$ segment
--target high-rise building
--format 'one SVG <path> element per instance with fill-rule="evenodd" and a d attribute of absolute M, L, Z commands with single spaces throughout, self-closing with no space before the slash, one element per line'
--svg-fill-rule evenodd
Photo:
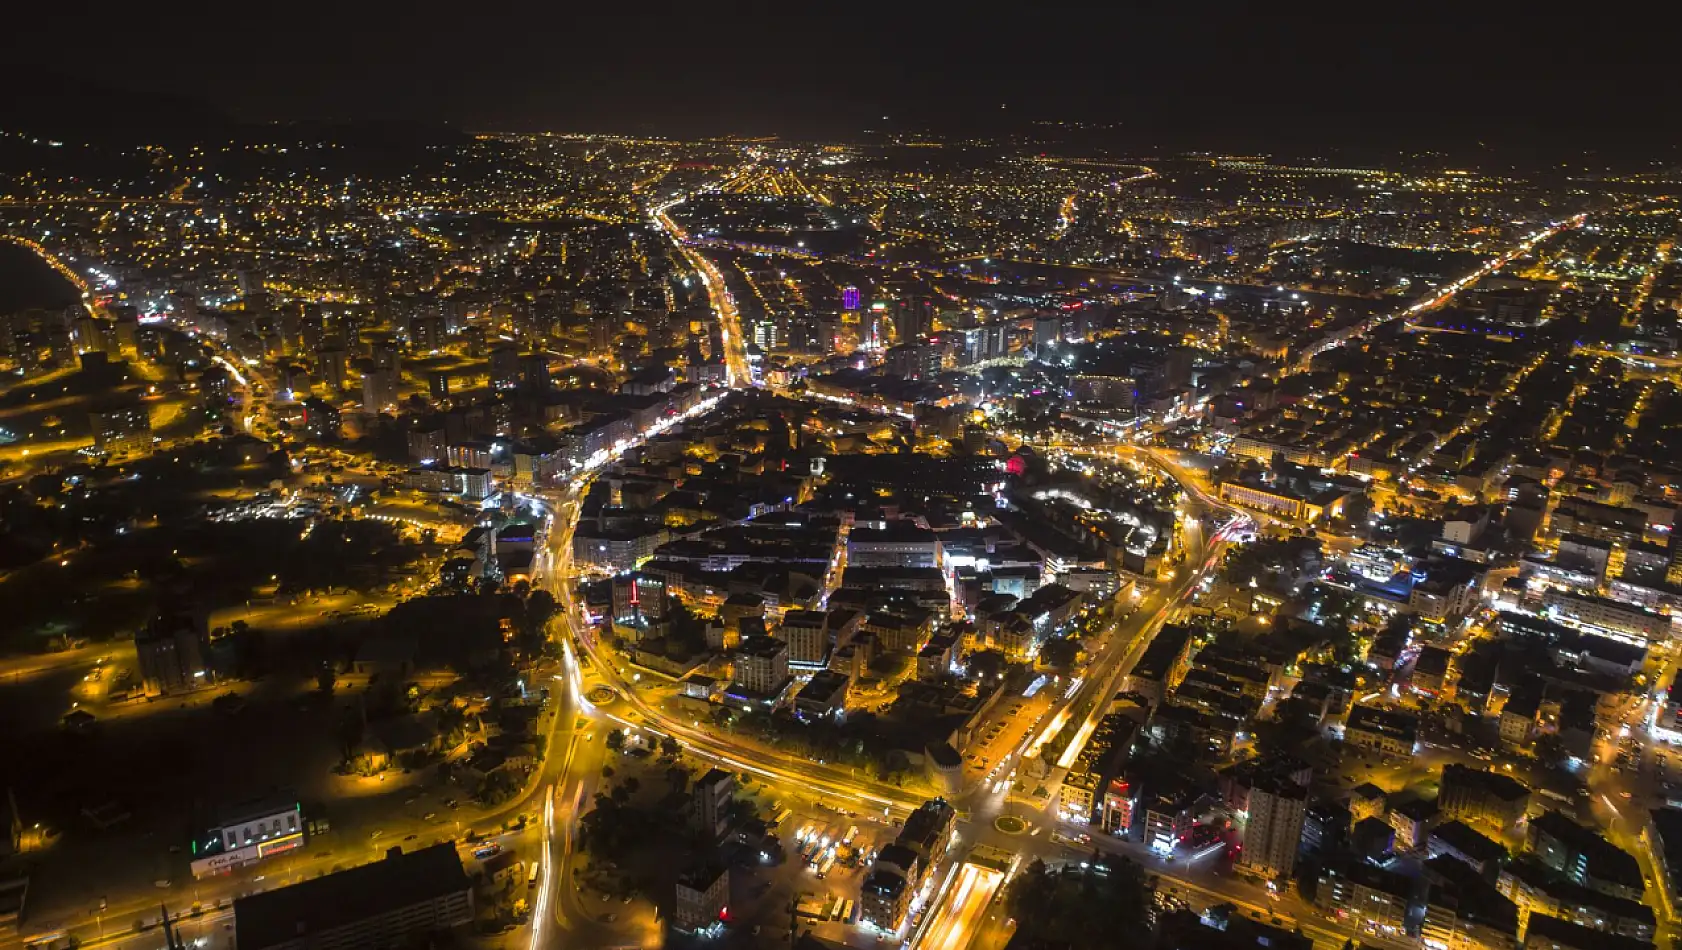
<path fill-rule="evenodd" d="M 411 345 L 417 352 L 428 353 L 441 349 L 444 345 L 445 337 L 445 329 L 443 316 L 418 316 L 411 321 L 409 331 Z"/>
<path fill-rule="evenodd" d="M 446 371 L 439 370 L 429 373 L 428 380 L 430 397 L 435 401 L 441 402 L 450 398 L 450 374 Z"/>
<path fill-rule="evenodd" d="M 149 454 L 152 448 L 153 436 L 148 408 L 137 402 L 130 404 L 120 404 L 89 412 L 90 424 L 96 448 L 108 454 Z"/>
<path fill-rule="evenodd" d="M 675 886 L 675 897 L 672 924 L 675 929 L 685 932 L 696 932 L 720 923 L 727 912 L 729 897 L 730 874 L 728 868 L 722 865 L 708 864 L 690 870 L 679 876 Z"/>
<path fill-rule="evenodd" d="M 960 348 L 956 359 L 962 365 L 969 365 L 1005 356 L 1009 354 L 1008 335 L 1008 324 L 1000 322 L 963 329 L 957 339 Z"/>
<path fill-rule="evenodd" d="M 884 933 L 893 933 L 899 930 L 908 911 L 911 894 L 911 888 L 905 876 L 893 868 L 872 868 L 860 885 L 859 916 L 861 921 Z"/>
<path fill-rule="evenodd" d="M 363 391 L 362 406 L 364 411 L 370 413 L 395 412 L 398 406 L 399 392 L 398 374 L 396 370 L 374 369 L 363 377 Z"/>
<path fill-rule="evenodd" d="M 397 370 L 399 366 L 399 349 L 396 341 L 386 336 L 379 336 L 369 341 L 368 348 L 369 356 L 373 361 L 375 369 L 384 370 Z"/>
<path fill-rule="evenodd" d="M 1034 323 L 1034 348 L 1036 357 L 1044 361 L 1062 341 L 1063 333 L 1063 318 L 1055 313 L 1037 316 Z"/>
<path fill-rule="evenodd" d="M 305 433 L 317 441 L 334 441 L 340 436 L 341 414 L 336 407 L 317 397 L 310 397 L 302 402 L 303 415 L 302 424 Z"/>
<path fill-rule="evenodd" d="M 114 325 L 87 313 L 84 313 L 75 320 L 74 329 L 77 353 L 100 352 L 112 356 L 116 356 L 118 351 Z"/>
<path fill-rule="evenodd" d="M 604 315 L 594 315 L 589 322 L 589 347 L 590 355 L 597 356 L 609 353 L 614 346 L 618 328 L 618 321 Z"/>
<path fill-rule="evenodd" d="M 227 406 L 232 393 L 232 376 L 221 366 L 211 365 L 202 372 L 198 380 L 199 391 L 204 404 L 219 411 Z"/>
<path fill-rule="evenodd" d="M 738 649 L 733 669 L 732 690 L 751 698 L 766 700 L 779 697 L 789 684 L 789 652 L 786 644 L 769 636 L 761 635 L 747 638 Z"/>
<path fill-rule="evenodd" d="M 894 312 L 895 327 L 901 343 L 907 343 L 926 338 L 934 333 L 934 305 L 931 297 L 921 294 L 907 295 L 896 302 Z"/>
<path fill-rule="evenodd" d="M 1249 789 L 1248 814 L 1238 866 L 1266 878 L 1290 878 L 1300 845 L 1307 804 L 1307 788 L 1288 777 L 1268 775 L 1259 777 Z"/>
<path fill-rule="evenodd" d="M 444 461 L 447 457 L 449 447 L 445 428 L 437 424 L 414 429 L 408 432 L 408 446 L 409 456 L 412 460 L 423 463 Z"/>
<path fill-rule="evenodd" d="M 858 287 L 851 285 L 847 285 L 842 292 L 842 309 L 848 311 L 859 311 L 861 304 L 861 294 Z"/>
<path fill-rule="evenodd" d="M 495 390 L 512 390 L 518 386 L 521 378 L 521 357 L 515 344 L 507 342 L 495 344 L 491 349 L 489 359 L 490 384 Z"/>
<path fill-rule="evenodd" d="M 349 354 L 340 344 L 324 346 L 317 354 L 316 374 L 329 393 L 343 392 L 347 387 Z"/>
<path fill-rule="evenodd" d="M 667 583 L 664 576 L 634 572 L 618 575 L 613 580 L 612 595 L 613 623 L 636 628 L 665 619 L 667 615 Z"/>
<path fill-rule="evenodd" d="M 546 354 L 536 352 L 521 355 L 519 359 L 521 384 L 524 389 L 534 392 L 545 392 L 549 390 L 551 383 L 548 358 Z"/>
<path fill-rule="evenodd" d="M 785 614 L 778 632 L 788 646 L 788 661 L 791 666 L 816 668 L 826 666 L 833 637 L 827 627 L 828 613 L 823 611 L 791 610 Z"/>
<path fill-rule="evenodd" d="M 298 322 L 300 349 L 301 354 L 317 353 L 325 345 L 328 331 L 328 318 L 319 304 L 305 304 Z"/>
<path fill-rule="evenodd" d="M 730 829 L 730 809 L 736 785 L 733 773 L 714 767 L 698 781 L 691 792 L 691 806 L 692 818 L 698 830 L 709 839 L 716 842 Z"/>
<path fill-rule="evenodd" d="M 887 351 L 887 370 L 893 375 L 907 379 L 926 379 L 938 375 L 942 368 L 944 360 L 944 349 L 930 340 L 922 339 L 914 342 L 898 344 Z"/>

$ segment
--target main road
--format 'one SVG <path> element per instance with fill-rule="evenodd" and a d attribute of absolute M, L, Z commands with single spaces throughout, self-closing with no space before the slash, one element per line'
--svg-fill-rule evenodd
<path fill-rule="evenodd" d="M 705 254 L 690 245 L 687 233 L 670 216 L 671 210 L 683 202 L 681 198 L 653 208 L 649 214 L 654 224 L 667 235 L 700 275 L 720 324 L 724 360 L 728 374 L 728 386 L 735 387 L 752 385 L 752 376 L 746 357 L 746 347 L 738 309 L 719 269 Z"/>
<path fill-rule="evenodd" d="M 1571 218 L 1555 223 L 1531 233 L 1506 252 L 1489 260 L 1472 272 L 1456 279 L 1431 296 L 1413 303 L 1398 311 L 1382 313 L 1331 336 L 1305 351 L 1295 367 L 1299 372 L 1308 370 L 1314 357 L 1373 331 L 1379 327 L 1399 319 L 1407 319 L 1446 305 L 1458 294 L 1564 231 L 1581 227 L 1587 218 L 1587 214 L 1579 214 Z"/>
<path fill-rule="evenodd" d="M 580 694 L 585 679 L 571 651 L 575 647 L 591 660 L 590 678 L 612 688 L 617 698 L 611 709 L 588 711 L 634 727 L 677 738 L 690 755 L 826 797 L 831 802 L 896 817 L 921 804 L 919 799 L 898 788 L 838 768 L 774 752 L 708 731 L 697 721 L 672 715 L 644 698 L 620 661 L 597 643 L 575 594 L 576 568 L 572 561 L 572 538 L 591 473 L 586 473 L 552 498 L 554 515 L 538 571 L 557 595 L 568 634 L 567 669 L 569 702 L 589 707 Z M 1086 668 L 1083 687 L 1047 713 L 1049 719 L 1086 707 L 1072 747 L 1076 752 L 1105 714 L 1122 678 L 1164 622 L 1218 565 L 1227 545 L 1247 521 L 1231 507 L 1188 485 L 1187 509 L 1198 514 L 1186 522 L 1197 557 L 1194 568 L 1177 570 L 1168 585 L 1149 597 L 1133 615 L 1114 623 L 1097 658 Z M 731 388 L 751 386 L 737 310 L 717 266 L 686 244 L 686 235 L 670 216 L 675 201 L 650 210 L 651 219 L 669 236 L 701 274 L 720 324 Z M 597 768 L 574 767 L 576 752 L 570 742 L 549 812 L 557 823 L 546 826 L 547 847 L 570 853 L 570 827 L 587 796 L 586 784 Z M 955 902 L 950 910 L 963 919 L 932 921 L 925 932 L 936 935 L 936 943 L 968 943 L 958 934 L 973 934 L 986 901 L 977 907 L 972 887 L 969 899 Z M 1024 816 L 1036 833 L 997 842 L 1052 857 L 1063 849 L 1038 833 L 1058 824 L 1047 810 Z M 576 926 L 589 924 L 582 911 L 547 895 L 556 878 L 566 878 L 565 857 L 559 872 L 545 886 L 545 899 Z M 1001 838 L 987 821 L 966 822 L 966 835 L 975 840 Z M 1208 536 L 1201 535 L 1204 521 L 1225 521 Z M 1223 897 L 1245 903 L 1250 896 L 1239 888 Z M 986 813 L 986 783 L 965 799 L 981 798 Z M 543 937 L 534 929 L 534 949 Z M 981 888 L 991 898 L 994 888 Z"/>

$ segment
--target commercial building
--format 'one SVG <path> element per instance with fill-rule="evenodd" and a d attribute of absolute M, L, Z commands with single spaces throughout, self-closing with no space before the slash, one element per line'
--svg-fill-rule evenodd
<path fill-rule="evenodd" d="M 692 869 L 679 877 L 675 885 L 675 897 L 672 924 L 675 929 L 685 932 L 701 931 L 721 922 L 727 914 L 730 891 L 730 873 L 727 867 L 709 864 Z"/>
<path fill-rule="evenodd" d="M 1085 823 L 1101 818 L 1102 802 L 1099 797 L 1121 770 L 1131 753 L 1139 728 L 1136 720 L 1122 713 L 1112 713 L 1100 720 L 1065 777 L 1060 790 L 1060 812 L 1066 820 Z"/>
<path fill-rule="evenodd" d="M 1408 913 L 1412 902 L 1413 881 L 1402 875 L 1360 862 L 1338 865 L 1329 865 L 1321 870 L 1314 902 L 1340 923 L 1392 939 L 1405 936 Z"/>
<path fill-rule="evenodd" d="M 452 840 L 406 854 L 394 847 L 383 860 L 234 900 L 235 945 L 241 950 L 384 950 L 423 935 L 467 924 L 473 919 L 472 886 Z"/>
<path fill-rule="evenodd" d="M 1522 921 L 1534 915 L 1554 917 L 1607 933 L 1650 941 L 1656 932 L 1657 920 L 1653 907 L 1633 900 L 1606 895 L 1565 879 L 1557 872 L 1540 864 L 1533 855 L 1526 854 L 1504 866 L 1497 881 L 1498 890 L 1516 904 Z"/>
<path fill-rule="evenodd" d="M 893 867 L 874 867 L 866 875 L 861 884 L 858 904 L 860 921 L 884 933 L 894 933 L 899 930 L 909 909 L 912 890 L 906 877 Z"/>
<path fill-rule="evenodd" d="M 643 572 L 634 571 L 629 573 L 617 575 L 613 578 L 611 591 L 613 623 L 620 625 L 641 628 L 663 620 L 667 618 L 668 596 L 667 582 L 664 578 Z"/>
<path fill-rule="evenodd" d="M 1283 485 L 1253 484 L 1227 481 L 1220 484 L 1218 491 L 1221 499 L 1233 504 L 1261 511 L 1293 521 L 1311 523 L 1339 515 L 1351 492 L 1337 489 L 1308 493 L 1299 492 Z"/>
<path fill-rule="evenodd" d="M 619 572 L 631 570 L 641 562 L 652 558 L 659 547 L 671 540 L 667 528 L 657 526 L 614 528 L 605 529 L 581 523 L 575 531 L 573 539 L 573 555 L 575 560 L 604 569 Z"/>
<path fill-rule="evenodd" d="M 412 490 L 435 494 L 456 495 L 467 501 L 483 501 L 496 491 L 496 481 L 488 469 L 453 466 L 422 466 L 409 469 L 405 474 L 405 487 Z"/>
<path fill-rule="evenodd" d="M 850 568 L 941 568 L 943 564 L 941 543 L 937 534 L 931 530 L 906 521 L 894 521 L 882 527 L 854 527 L 849 534 L 847 545 L 847 563 Z"/>
<path fill-rule="evenodd" d="M 1674 906 L 1682 890 L 1682 809 L 1665 807 L 1651 810 L 1640 834 L 1640 840 L 1655 866 L 1656 886 L 1661 889 L 1660 904 Z"/>
<path fill-rule="evenodd" d="M 215 824 L 193 840 L 191 868 L 195 878 L 227 873 L 236 868 L 257 862 L 271 855 L 302 847 L 305 842 L 305 826 L 300 804 L 294 800 L 280 799 L 247 803 L 230 810 L 220 817 Z"/>
<path fill-rule="evenodd" d="M 796 717 L 806 721 L 838 720 L 843 717 L 851 678 L 840 672 L 824 669 L 813 674 L 811 678 L 796 694 L 793 704 Z"/>
<path fill-rule="evenodd" d="M 942 799 L 934 799 L 925 802 L 909 816 L 894 843 L 882 848 L 861 886 L 859 902 L 860 920 L 886 933 L 896 932 L 903 922 L 913 896 L 956 839 L 956 811 Z"/>
<path fill-rule="evenodd" d="M 1671 628 L 1671 619 L 1644 607 L 1562 589 L 1551 588 L 1543 594 L 1543 609 L 1550 616 L 1570 625 L 1628 642 L 1649 643 L 1669 639 Z"/>
<path fill-rule="evenodd" d="M 1518 913 L 1514 904 L 1499 894 L 1491 885 L 1450 858 L 1426 866 L 1427 885 L 1422 903 L 1418 935 L 1425 950 L 1513 950 L 1517 946 L 1519 929 Z"/>
<path fill-rule="evenodd" d="M 1100 826 L 1106 833 L 1125 837 L 1131 833 L 1138 804 L 1138 790 L 1125 779 L 1118 778 L 1112 780 L 1104 790 L 1100 822 Z"/>
<path fill-rule="evenodd" d="M 1408 714 L 1370 706 L 1356 706 L 1350 711 L 1344 731 L 1345 741 L 1354 746 L 1387 755 L 1407 757 L 1414 755 L 1417 740 L 1417 718 Z"/>

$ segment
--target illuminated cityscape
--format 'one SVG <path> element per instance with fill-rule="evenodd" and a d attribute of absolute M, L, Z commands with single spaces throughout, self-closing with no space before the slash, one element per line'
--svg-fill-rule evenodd
<path fill-rule="evenodd" d="M 216 23 L 134 28 L 157 66 L 90 85 L 24 47 L 43 96 L 0 108 L 0 617 L 0 950 L 311 950 L 779 947 L 935 950 L 1638 950 L 1673 946 L 1682 892 L 1682 539 L 1682 163 L 1660 117 L 1682 87 L 1635 55 L 1616 107 L 1580 108 L 1605 82 L 1541 76 L 1517 97 L 1576 115 L 1558 134 L 1494 109 L 1476 70 L 1383 80 L 1373 62 L 1422 63 L 1408 28 L 1387 39 L 1297 22 L 1274 56 L 1216 26 L 1200 52 L 1165 20 L 1111 49 L 1043 10 L 991 28 L 903 14 L 922 49 L 802 12 L 773 25 L 721 14 L 659 38 L 615 14 L 422 28 L 346 18 L 341 52 L 303 59 L 293 24 L 260 36 Z M 1344 85 L 1292 54 L 1336 47 L 1372 53 Z M 492 71 L 504 49 L 507 74 L 394 88 L 401 70 Z M 1266 106 L 1231 106 L 1259 62 L 1280 70 Z M 1492 66 L 1529 54 L 1503 20 L 1482 47 Z M 1111 65 L 1180 77 L 1171 90 L 1134 89 Z M 254 66 L 217 84 L 234 48 Z M 1034 58 L 1060 43 L 1064 74 Z"/>

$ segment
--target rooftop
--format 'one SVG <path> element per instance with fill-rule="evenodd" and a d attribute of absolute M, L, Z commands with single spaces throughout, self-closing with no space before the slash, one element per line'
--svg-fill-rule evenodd
<path fill-rule="evenodd" d="M 326 932 L 384 912 L 412 906 L 465 890 L 471 886 L 453 841 L 406 853 L 395 850 L 382 860 L 275 890 L 236 899 L 234 906 L 237 945 L 246 950 L 258 950 L 306 935 Z"/>

